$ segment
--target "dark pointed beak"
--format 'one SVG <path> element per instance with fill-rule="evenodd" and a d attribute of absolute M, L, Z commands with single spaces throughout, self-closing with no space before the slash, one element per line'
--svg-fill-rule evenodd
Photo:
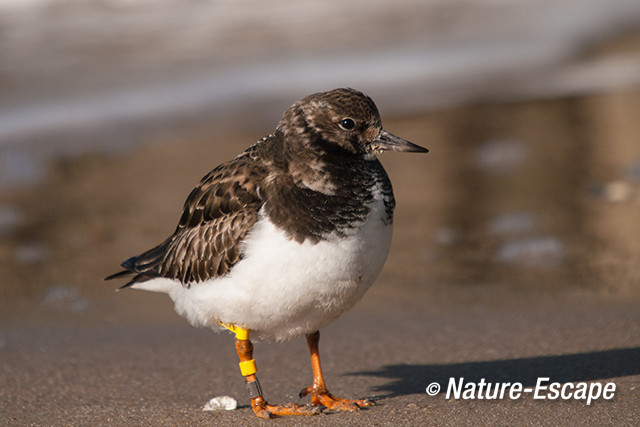
<path fill-rule="evenodd" d="M 426 153 L 430 150 L 427 149 L 412 143 L 402 138 L 396 136 L 384 130 L 380 130 L 378 135 L 371 145 L 374 150 L 384 151 L 389 150 L 399 152 L 407 152 Z"/>

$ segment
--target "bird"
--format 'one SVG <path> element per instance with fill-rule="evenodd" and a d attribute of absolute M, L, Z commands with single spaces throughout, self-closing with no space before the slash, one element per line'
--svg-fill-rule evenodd
<path fill-rule="evenodd" d="M 253 411 L 260 418 L 294 415 L 313 415 L 325 409 L 353 411 L 375 405 L 373 399 L 349 399 L 337 397 L 329 392 L 323 377 L 318 349 L 320 330 L 358 302 L 376 279 L 386 260 L 390 247 L 395 201 L 391 183 L 376 155 L 384 151 L 427 153 L 427 149 L 383 130 L 378 108 L 369 96 L 352 88 L 338 88 L 304 97 L 287 108 L 273 133 L 259 140 L 233 159 L 216 167 L 206 175 L 187 197 L 179 222 L 173 234 L 160 244 L 121 263 L 123 270 L 104 279 L 130 278 L 122 287 L 166 293 L 173 300 L 176 312 L 196 327 L 208 327 L 217 331 L 227 329 L 235 333 L 235 345 Z M 305 405 L 291 404 L 272 405 L 264 398 L 253 353 L 253 341 L 268 340 L 282 341 L 306 336 L 311 358 L 313 383 L 300 392 L 300 397 L 311 395 L 311 402 Z"/>

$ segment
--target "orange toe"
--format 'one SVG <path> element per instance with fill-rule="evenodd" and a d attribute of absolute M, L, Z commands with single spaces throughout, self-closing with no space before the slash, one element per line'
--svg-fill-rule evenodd
<path fill-rule="evenodd" d="M 323 406 L 330 410 L 351 411 L 355 411 L 361 408 L 369 407 L 375 405 L 375 401 L 368 399 L 347 399 L 338 397 L 333 395 L 326 390 L 314 390 L 313 387 L 307 387 L 300 392 L 300 397 L 303 397 L 311 393 L 311 404 L 315 406 Z"/>
<path fill-rule="evenodd" d="M 319 408 L 310 406 L 303 406 L 291 403 L 280 405 L 270 405 L 263 399 L 256 399 L 258 402 L 252 402 L 252 405 L 254 412 L 258 417 L 268 419 L 277 416 L 311 415 L 316 415 L 320 413 Z"/>

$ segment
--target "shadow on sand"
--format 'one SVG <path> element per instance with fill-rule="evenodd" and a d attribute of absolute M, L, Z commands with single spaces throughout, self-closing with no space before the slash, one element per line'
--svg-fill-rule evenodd
<path fill-rule="evenodd" d="M 422 393 L 425 393 L 425 387 L 432 382 L 441 384 L 441 394 L 445 391 L 450 378 L 457 380 L 464 377 L 464 383 L 472 382 L 477 384 L 483 377 L 486 383 L 522 383 L 524 387 L 535 386 L 538 378 L 547 376 L 550 382 L 579 382 L 597 380 L 640 374 L 640 347 L 635 348 L 610 350 L 558 356 L 544 356 L 528 358 L 450 364 L 444 365 L 387 365 L 376 371 L 351 373 L 347 375 L 364 375 L 387 378 L 392 381 L 376 388 L 376 391 L 384 393 L 376 398 L 385 398 Z"/>

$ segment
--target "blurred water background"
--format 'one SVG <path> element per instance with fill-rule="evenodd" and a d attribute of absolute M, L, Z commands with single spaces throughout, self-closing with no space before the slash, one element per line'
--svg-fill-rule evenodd
<path fill-rule="evenodd" d="M 202 175 L 273 129 L 283 110 L 292 102 L 313 92 L 348 85 L 370 94 L 378 104 L 387 128 L 432 150 L 426 158 L 383 156 L 399 198 L 396 236 L 389 263 L 381 280 L 419 285 L 438 283 L 497 283 L 536 288 L 573 286 L 635 292 L 638 288 L 640 181 L 640 3 L 636 0 L 418 0 L 378 1 L 202 0 L 0 0 L 0 224 L 3 295 L 36 299 L 45 305 L 68 304 L 75 312 L 91 308 L 82 295 L 96 291 L 96 281 L 115 268 L 118 261 L 162 239 L 172 228 L 184 197 Z"/>
<path fill-rule="evenodd" d="M 182 119 L 227 122 L 230 118 L 246 120 L 245 124 L 259 128 L 271 125 L 279 116 L 282 106 L 306 93 L 341 86 L 352 86 L 371 93 L 388 114 L 415 113 L 472 103 L 559 97 L 614 90 L 636 85 L 640 79 L 640 66 L 635 42 L 640 18 L 640 4 L 633 0 L 521 0 L 335 1 L 320 2 L 200 0 L 184 1 L 104 0 L 1 0 L 0 5 L 0 147 L 3 153 L 2 182 L 28 179 L 40 169 L 22 154 L 19 146 L 30 145 L 27 150 L 54 153 L 132 145 L 138 139 L 129 132 L 169 126 Z"/>
<path fill-rule="evenodd" d="M 175 227 L 184 199 L 203 175 L 273 130 L 286 106 L 313 92 L 349 85 L 365 92 L 377 102 L 385 129 L 432 150 L 426 156 L 385 153 L 381 157 L 393 183 L 397 202 L 391 254 L 377 282 L 357 306 L 323 332 L 323 364 L 345 393 L 364 396 L 392 390 L 379 409 L 319 418 L 318 424 L 511 424 L 637 425 L 640 331 L 640 1 L 636 0 L 269 0 L 0 0 L 0 424 L 33 425 L 234 425 L 251 411 L 214 415 L 199 410 L 213 396 L 228 395 L 245 400 L 230 335 L 198 331 L 176 315 L 167 296 L 136 291 L 114 292 L 118 284 L 101 281 L 123 260 L 161 242 Z M 424 386 L 435 378 L 462 377 L 523 383 L 541 375 L 559 381 L 616 381 L 616 398 L 588 406 L 582 401 L 454 401 L 424 396 Z M 271 402 L 288 401 L 308 373 L 303 342 L 259 346 L 261 374 Z"/>

